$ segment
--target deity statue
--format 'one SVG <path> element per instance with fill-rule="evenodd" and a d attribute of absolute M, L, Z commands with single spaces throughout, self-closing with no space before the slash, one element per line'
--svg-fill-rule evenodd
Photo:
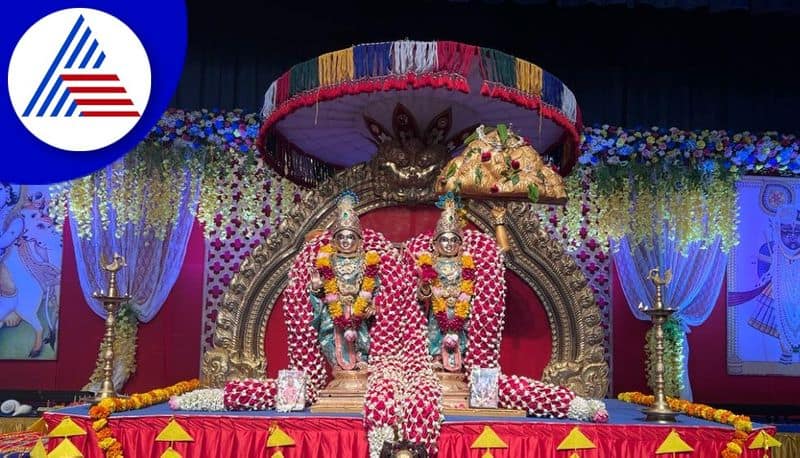
<path fill-rule="evenodd" d="M 438 203 L 442 209 L 442 217 L 438 220 L 432 240 L 433 252 L 422 252 L 417 256 L 420 272 L 417 296 L 428 318 L 429 351 L 436 359 L 441 368 L 449 372 L 458 372 L 462 370 L 467 341 L 466 326 L 474 291 L 475 264 L 470 253 L 462 251 L 463 238 L 462 223 L 457 214 L 457 201 L 449 196 Z"/>
<path fill-rule="evenodd" d="M 290 368 L 304 370 L 314 388 L 319 391 L 319 400 L 347 399 L 346 407 L 361 408 L 367 384 L 367 370 L 376 342 L 371 334 L 377 322 L 381 330 L 382 311 L 387 312 L 395 302 L 398 295 L 395 278 L 400 264 L 397 252 L 389 240 L 376 231 L 361 228 L 356 208 L 357 196 L 348 190 L 338 198 L 336 218 L 329 230 L 311 236 L 295 259 L 289 275 L 289 284 L 285 292 L 284 311 L 287 321 Z M 385 339 L 382 334 L 376 341 L 381 347 Z M 328 367 L 332 370 L 333 380 L 329 382 Z M 384 321 L 389 317 L 384 312 Z"/>
<path fill-rule="evenodd" d="M 428 319 L 428 350 L 436 361 L 434 367 L 438 372 L 447 407 L 454 407 L 452 403 L 461 398 L 459 385 L 474 368 L 499 368 L 500 346 L 504 322 L 505 298 L 506 291 L 504 257 L 498 242 L 491 236 L 480 231 L 463 229 L 460 198 L 448 192 L 438 200 L 437 206 L 443 210 L 434 232 L 417 236 L 406 243 L 407 263 L 412 264 L 417 281 L 417 299 Z M 607 413 L 601 401 L 584 399 L 568 388 L 555 386 L 528 378 L 500 373 L 498 381 L 499 408 L 525 409 L 529 415 L 548 417 L 564 417 L 601 422 L 607 421 Z"/>
<path fill-rule="evenodd" d="M 321 350 L 332 367 L 339 370 L 358 370 L 366 368 L 369 356 L 369 328 L 375 313 L 375 304 L 380 294 L 380 279 L 378 274 L 381 258 L 378 251 L 364 248 L 364 237 L 355 208 L 356 198 L 353 193 L 344 193 L 337 203 L 338 215 L 330 231 L 331 240 L 327 240 L 318 248 L 312 265 L 306 266 L 309 276 L 308 291 L 313 313 L 312 325 L 317 331 Z"/>

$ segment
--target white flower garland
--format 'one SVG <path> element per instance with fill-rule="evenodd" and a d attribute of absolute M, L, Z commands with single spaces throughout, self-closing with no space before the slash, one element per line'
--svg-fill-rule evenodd
<path fill-rule="evenodd" d="M 171 397 L 169 401 L 169 406 L 174 410 L 201 411 L 226 411 L 224 403 L 224 389 L 198 389 L 178 396 Z"/>

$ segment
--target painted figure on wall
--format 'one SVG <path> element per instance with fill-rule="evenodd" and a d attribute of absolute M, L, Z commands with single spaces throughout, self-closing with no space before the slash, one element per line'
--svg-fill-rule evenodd
<path fill-rule="evenodd" d="M 769 218 L 769 228 L 764 241 L 759 247 L 756 267 L 758 278 L 755 288 L 747 291 L 730 293 L 729 298 L 729 306 L 735 306 L 755 300 L 758 306 L 748 320 L 749 325 L 764 334 L 778 339 L 781 351 L 780 362 L 784 364 L 792 364 L 800 354 L 800 280 L 800 207 L 790 202 L 791 198 L 786 197 Z M 773 193 L 780 191 L 772 189 Z M 779 199 L 773 196 L 772 200 Z"/>
<path fill-rule="evenodd" d="M 61 257 L 61 236 L 54 230 L 52 221 L 47 215 L 47 201 L 44 192 L 31 190 L 22 198 L 23 191 L 20 187 L 2 182 L 0 186 L 0 354 L 11 359 L 40 358 L 46 345 L 50 346 L 47 359 L 54 357 L 56 343 Z M 23 340 L 31 346 L 22 352 L 18 347 Z M 23 323 L 31 328 L 23 327 Z"/>

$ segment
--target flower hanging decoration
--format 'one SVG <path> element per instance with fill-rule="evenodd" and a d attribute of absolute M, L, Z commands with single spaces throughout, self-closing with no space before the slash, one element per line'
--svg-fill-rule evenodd
<path fill-rule="evenodd" d="M 667 397 L 667 402 L 670 409 L 691 416 L 715 422 L 729 425 L 734 427 L 734 434 L 732 439 L 726 444 L 726 448 L 720 452 L 723 458 L 735 458 L 742 454 L 745 442 L 753 428 L 751 419 L 747 416 L 735 414 L 728 410 L 722 409 L 716 409 L 707 405 L 695 403 L 677 398 Z M 636 392 L 625 392 L 618 394 L 618 399 L 626 402 L 649 406 L 654 403 L 654 396 Z"/>
<path fill-rule="evenodd" d="M 738 217 L 734 184 L 745 167 L 739 166 L 747 161 L 744 151 L 755 151 L 754 142 L 763 154 L 779 155 L 783 162 L 774 161 L 773 168 L 754 167 L 749 170 L 776 173 L 800 173 L 800 161 L 796 161 L 798 146 L 793 137 L 775 138 L 771 137 L 735 136 L 733 140 L 723 131 L 688 132 L 675 129 L 654 129 L 639 131 L 604 126 L 585 130 L 579 160 L 580 165 L 566 181 L 570 197 L 566 212 L 571 228 L 576 231 L 586 219 L 594 219 L 590 236 L 602 235 L 616 241 L 627 235 L 632 245 L 652 246 L 653 228 L 665 227 L 669 236 L 677 241 L 681 251 L 696 241 L 708 247 L 719 237 L 723 251 L 727 251 L 738 243 L 737 227 Z"/>
<path fill-rule="evenodd" d="M 316 255 L 315 265 L 322 279 L 325 294 L 324 301 L 328 308 L 329 313 L 335 325 L 341 329 L 356 330 L 364 317 L 367 308 L 371 303 L 376 285 L 376 281 L 380 266 L 380 254 L 373 250 L 367 251 L 364 256 L 365 267 L 360 292 L 353 303 L 352 314 L 348 317 L 344 316 L 338 285 L 332 266 L 331 256 L 335 253 L 335 248 L 329 242 L 320 248 Z"/>
<path fill-rule="evenodd" d="M 277 217 L 295 204 L 299 187 L 280 177 L 264 165 L 255 147 L 255 142 L 260 122 L 257 114 L 239 111 L 196 111 L 168 110 L 144 140 L 130 153 L 113 164 L 85 177 L 51 186 L 50 215 L 57 224 L 62 224 L 68 211 L 76 221 L 78 236 L 85 238 L 91 235 L 93 213 L 96 208 L 103 228 L 107 230 L 112 216 L 117 220 L 117 237 L 121 236 L 126 224 L 142 224 L 143 228 L 162 238 L 177 216 L 177 209 L 182 191 L 199 189 L 198 201 L 191 204 L 208 237 L 217 227 L 214 220 L 228 221 L 234 209 L 243 226 L 244 236 L 256 234 L 262 226 L 275 224 Z M 296 196 L 275 201 L 275 184 L 281 187 L 283 196 Z M 159 199 L 145 198 L 155 194 Z"/>
<path fill-rule="evenodd" d="M 134 394 L 127 398 L 107 398 L 102 400 L 96 405 L 89 409 L 89 417 L 93 421 L 92 425 L 98 439 L 98 444 L 107 458 L 123 458 L 122 445 L 114 435 L 108 424 L 108 417 L 115 412 L 140 409 L 156 404 L 167 402 L 171 397 L 180 395 L 197 389 L 201 382 L 197 379 L 187 380 L 165 388 L 155 389 L 145 393 Z"/>

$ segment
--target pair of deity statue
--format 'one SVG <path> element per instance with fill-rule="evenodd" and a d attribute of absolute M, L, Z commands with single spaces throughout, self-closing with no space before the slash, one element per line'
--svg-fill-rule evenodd
<path fill-rule="evenodd" d="M 501 248 L 491 235 L 463 228 L 459 198 L 449 193 L 437 202 L 442 211 L 434 232 L 417 235 L 398 247 L 374 230 L 361 227 L 356 209 L 357 197 L 349 191 L 338 198 L 338 214 L 330 230 L 309 237 L 293 263 L 283 301 L 290 368 L 306 371 L 309 385 L 308 400 L 318 409 L 338 410 L 332 399 L 351 397 L 349 406 L 363 406 L 364 420 L 371 446 L 379 447 L 384 440 L 401 439 L 435 449 L 444 407 L 466 407 L 468 391 L 465 381 L 473 368 L 498 368 L 505 307 L 505 266 Z M 498 383 L 498 407 L 526 411 L 530 415 L 602 422 L 608 420 L 603 402 L 581 398 L 567 388 L 500 372 Z M 333 370 L 332 381 L 327 366 Z"/>
<path fill-rule="evenodd" d="M 406 243 L 404 251 L 398 251 L 379 234 L 369 230 L 370 240 L 378 240 L 377 246 L 365 246 L 364 234 L 354 207 L 356 203 L 355 195 L 347 193 L 340 197 L 338 205 L 339 213 L 328 237 L 318 249 L 312 264 L 306 267 L 309 279 L 307 287 L 313 312 L 312 326 L 316 329 L 320 349 L 334 370 L 361 370 L 367 368 L 370 351 L 370 327 L 381 307 L 382 296 L 399 294 L 393 280 L 381 276 L 381 264 L 396 264 L 390 268 L 401 275 L 416 278 L 413 299 L 426 318 L 429 352 L 435 359 L 436 368 L 444 371 L 462 373 L 467 349 L 467 325 L 475 289 L 476 263 L 469 252 L 464 250 L 464 233 L 458 213 L 459 202 L 451 194 L 439 200 L 442 213 L 433 235 L 418 236 Z M 496 250 L 493 262 L 502 262 L 495 245 L 485 243 L 492 238 L 479 233 L 471 237 Z"/>

